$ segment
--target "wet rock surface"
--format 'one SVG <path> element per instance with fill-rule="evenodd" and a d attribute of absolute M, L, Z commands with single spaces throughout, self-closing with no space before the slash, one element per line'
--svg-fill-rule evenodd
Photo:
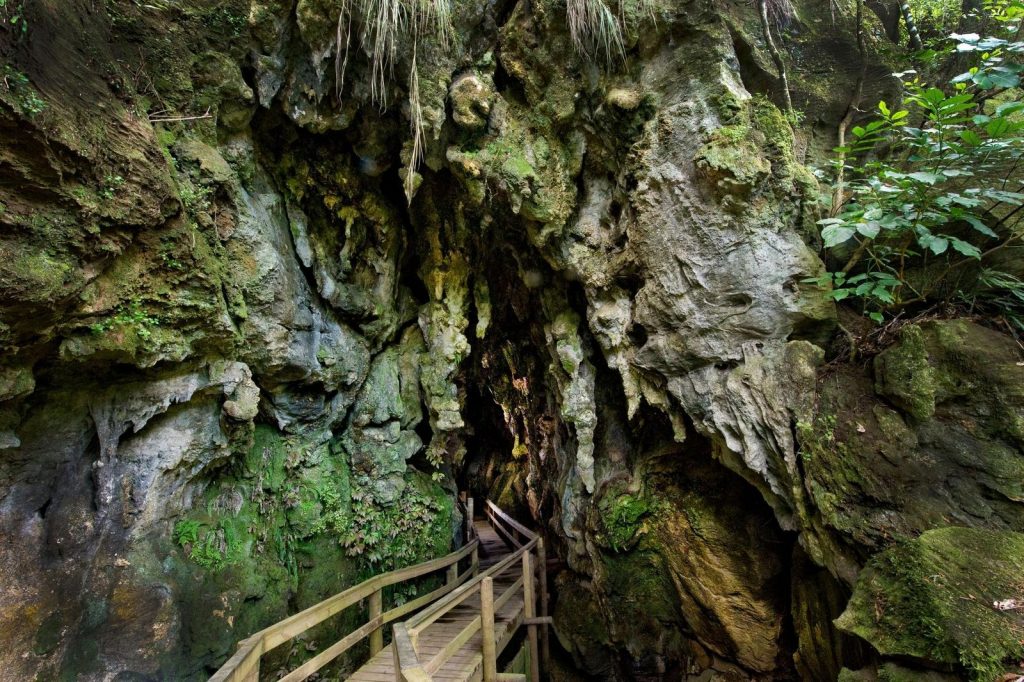
<path fill-rule="evenodd" d="M 175 4 L 75 1 L 31 5 L 28 39 L 0 41 L 7 64 L 0 104 L 0 679 L 203 679 L 226 659 L 238 640 L 371 574 L 445 553 L 451 548 L 456 489 L 488 497 L 543 530 L 557 565 L 552 574 L 558 669 L 602 679 L 981 679 L 1019 656 L 1019 611 L 989 604 L 1022 598 L 1014 570 L 1024 523 L 1024 364 L 1012 339 L 965 319 L 905 324 L 888 348 L 862 362 L 838 362 L 824 352 L 836 332 L 836 310 L 809 281 L 823 272 L 814 243 L 817 187 L 808 165 L 823 161 L 847 103 L 855 51 L 851 4 L 795 3 L 793 96 L 806 121 L 793 126 L 776 105 L 777 87 L 753 7 L 709 1 L 656 5 L 653 19 L 623 0 L 625 61 L 607 67 L 574 51 L 562 3 L 455 2 L 453 45 L 416 47 L 424 161 L 411 167 L 410 44 L 396 48 L 393 77 L 375 99 L 372 65 L 362 46 L 352 43 L 343 84 L 336 68 L 339 2 L 328 0 L 192 0 Z M 355 612 L 264 658 L 269 675 L 293 665 L 356 621 Z M 871 33 L 871 72 L 888 70 Z M 881 76 L 866 97 L 881 98 L 892 83 Z"/>

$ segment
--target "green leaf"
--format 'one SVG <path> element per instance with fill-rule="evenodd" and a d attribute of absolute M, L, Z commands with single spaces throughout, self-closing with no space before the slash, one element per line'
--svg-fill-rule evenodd
<path fill-rule="evenodd" d="M 932 87 L 927 89 L 923 95 L 924 100 L 930 104 L 935 105 L 939 104 L 945 99 L 945 95 L 940 89 Z"/>
<path fill-rule="evenodd" d="M 890 304 L 895 302 L 894 298 L 888 287 L 880 285 L 874 288 L 871 293 L 873 297 L 885 303 Z"/>
<path fill-rule="evenodd" d="M 822 237 L 826 248 L 832 248 L 849 240 L 855 233 L 855 229 L 847 225 L 829 225 L 822 230 Z"/>
<path fill-rule="evenodd" d="M 870 312 L 868 315 L 869 318 L 879 324 L 883 322 L 884 318 L 881 312 Z"/>
<path fill-rule="evenodd" d="M 891 113 L 885 101 L 880 101 L 878 105 L 878 109 L 883 115 L 888 117 Z"/>
<path fill-rule="evenodd" d="M 997 116 L 1007 116 L 1022 110 L 1024 110 L 1024 102 L 1018 101 L 1012 101 L 1001 104 L 997 107 L 995 112 Z"/>
<path fill-rule="evenodd" d="M 944 178 L 942 174 L 923 171 L 919 171 L 917 172 L 910 173 L 906 176 L 908 177 L 931 186 Z"/>
<path fill-rule="evenodd" d="M 863 236 L 873 240 L 880 233 L 880 227 L 878 223 L 872 222 L 870 223 L 861 223 L 857 225 L 857 232 Z"/>
<path fill-rule="evenodd" d="M 959 134 L 962 140 L 969 145 L 976 146 L 982 144 L 982 139 L 977 133 L 972 130 L 964 130 Z"/>
<path fill-rule="evenodd" d="M 998 235 L 983 222 L 975 216 L 968 214 L 961 217 L 977 231 L 989 237 L 996 238 Z"/>
<path fill-rule="evenodd" d="M 999 137 L 1006 133 L 1011 127 L 1010 121 L 1005 118 L 995 118 L 985 125 L 985 130 L 987 134 L 993 137 Z"/>
<path fill-rule="evenodd" d="M 929 232 L 918 236 L 918 242 L 922 247 L 927 249 L 936 255 L 940 255 L 948 249 L 949 243 L 947 239 L 933 235 Z"/>
<path fill-rule="evenodd" d="M 1020 78 L 1016 74 L 994 71 L 989 74 L 989 79 L 996 87 L 1009 88 L 1015 88 L 1020 82 Z"/>
<path fill-rule="evenodd" d="M 849 289 L 838 289 L 831 292 L 831 297 L 836 301 L 840 301 L 845 299 L 849 297 L 853 292 Z"/>
<path fill-rule="evenodd" d="M 955 250 L 963 255 L 973 258 L 980 258 L 981 252 L 978 248 L 962 240 L 952 237 L 948 237 L 949 241 L 953 248 Z"/>

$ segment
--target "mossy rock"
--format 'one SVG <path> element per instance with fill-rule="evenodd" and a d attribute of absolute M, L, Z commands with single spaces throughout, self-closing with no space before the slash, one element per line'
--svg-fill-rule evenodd
<path fill-rule="evenodd" d="M 604 531 L 601 538 L 607 546 L 617 551 L 629 549 L 635 545 L 642 528 L 644 519 L 654 511 L 656 503 L 641 493 L 622 492 L 603 495 L 598 503 L 598 509 Z"/>
<path fill-rule="evenodd" d="M 718 129 L 712 133 L 711 138 L 698 153 L 695 162 L 698 171 L 725 196 L 745 197 L 751 193 L 755 186 L 768 177 L 771 172 L 771 164 L 761 155 L 759 142 L 763 142 L 763 136 L 746 125 L 729 125 Z"/>
<path fill-rule="evenodd" d="M 973 680 L 992 680 L 1009 661 L 1019 660 L 1024 654 L 1024 612 L 1005 600 L 1020 600 L 1024 586 L 1021 569 L 1024 564 L 1024 533 L 949 527 L 928 531 L 915 540 L 903 542 L 875 556 L 861 574 L 847 608 L 836 622 L 841 629 L 869 641 L 882 655 L 910 657 L 941 666 L 961 666 Z"/>

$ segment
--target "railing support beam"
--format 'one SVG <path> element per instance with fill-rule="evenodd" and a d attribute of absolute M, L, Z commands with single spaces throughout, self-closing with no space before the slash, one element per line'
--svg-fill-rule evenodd
<path fill-rule="evenodd" d="M 550 675 L 550 653 L 549 630 L 547 626 L 550 622 L 550 618 L 548 614 L 549 600 L 547 581 L 547 559 L 545 546 L 543 538 L 538 538 L 537 550 L 538 554 L 538 559 L 540 602 L 540 618 L 547 620 L 541 634 L 541 663 L 544 671 Z"/>
<path fill-rule="evenodd" d="M 528 622 L 535 617 L 535 595 L 534 584 L 535 578 L 533 569 L 532 554 L 529 550 L 522 554 L 522 564 L 524 599 L 524 617 Z M 537 626 L 536 624 L 527 624 L 530 659 L 530 682 L 540 682 L 540 667 Z"/>
<path fill-rule="evenodd" d="M 497 682 L 496 640 L 495 640 L 493 579 L 488 575 L 482 579 L 480 596 L 481 608 L 481 619 L 483 682 Z"/>
<path fill-rule="evenodd" d="M 382 590 L 378 589 L 369 596 L 369 617 L 371 621 L 381 616 L 383 612 L 383 607 Z M 370 634 L 369 640 L 370 656 L 374 656 L 383 649 L 383 627 L 379 627 Z"/>

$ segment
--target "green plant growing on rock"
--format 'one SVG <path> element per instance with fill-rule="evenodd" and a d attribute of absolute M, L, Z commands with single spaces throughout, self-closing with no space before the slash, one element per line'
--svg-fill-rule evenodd
<path fill-rule="evenodd" d="M 324 513 L 315 528 L 316 532 L 330 532 L 336 535 L 349 556 L 362 558 L 374 570 L 388 570 L 416 563 L 446 550 L 449 542 L 449 517 L 440 500 L 424 492 L 415 485 L 410 485 L 398 500 L 388 503 L 378 500 L 366 489 L 354 487 L 351 494 L 351 506 L 342 506 L 330 491 L 321 491 Z"/>
<path fill-rule="evenodd" d="M 816 454 L 827 454 L 836 450 L 838 444 L 835 435 L 837 420 L 835 415 L 824 414 L 816 416 L 813 421 L 798 421 L 796 426 L 801 455 L 806 462 L 815 458 Z"/>
<path fill-rule="evenodd" d="M 118 306 L 114 315 L 97 323 L 90 325 L 91 332 L 95 334 L 101 334 L 119 327 L 131 328 L 140 339 L 149 339 L 152 335 L 152 328 L 156 327 L 160 322 L 159 318 L 142 309 L 141 304 L 136 301 L 127 306 L 122 305 Z"/>
<path fill-rule="evenodd" d="M 42 113 L 46 108 L 46 103 L 31 85 L 27 75 L 15 69 L 9 64 L 3 66 L 3 83 L 6 89 L 13 97 L 15 102 L 25 116 L 32 118 Z"/>
<path fill-rule="evenodd" d="M 621 28 L 613 12 L 603 0 L 567 0 L 566 5 L 567 20 L 571 38 L 575 47 L 580 54 L 591 59 L 602 58 L 609 65 L 616 55 L 624 58 L 625 51 L 623 45 Z"/>
<path fill-rule="evenodd" d="M 19 39 L 25 36 L 28 31 L 28 24 L 25 18 L 25 0 L 0 0 L 0 19 L 12 28 Z"/>
<path fill-rule="evenodd" d="M 859 300 L 866 314 L 879 323 L 887 312 L 934 299 L 941 292 L 949 301 L 956 293 L 955 277 L 959 270 L 1019 241 L 1022 235 L 1020 210 L 1024 201 L 1024 186 L 1017 166 L 1024 147 L 1024 108 L 1019 89 L 1024 44 L 1007 38 L 954 35 L 958 53 L 979 56 L 978 64 L 953 79 L 946 90 L 928 84 L 914 72 L 904 73 L 905 110 L 878 103 L 878 118 L 851 129 L 852 142 L 838 149 L 836 199 L 831 216 L 819 221 L 824 246 L 845 259 L 840 268 L 812 281 L 831 289 L 831 298 Z M 926 276 L 914 276 L 915 268 L 927 270 Z M 848 164 L 849 157 L 863 159 L 860 164 Z M 841 185 L 845 176 L 852 178 L 847 188 Z"/>
<path fill-rule="evenodd" d="M 213 528 L 209 528 L 199 521 L 188 519 L 177 522 L 172 535 L 173 540 L 180 546 L 195 563 L 205 569 L 216 571 L 233 561 L 237 552 L 238 542 L 230 526 L 224 525 Z"/>
<path fill-rule="evenodd" d="M 107 201 L 112 201 L 115 197 L 118 189 L 126 183 L 123 177 L 119 175 L 112 175 L 108 174 L 105 178 L 102 186 L 98 194 L 103 199 Z"/>
<path fill-rule="evenodd" d="M 1024 281 L 1014 275 L 994 269 L 985 268 L 979 273 L 978 280 L 980 287 L 969 295 L 963 293 L 962 298 L 970 305 L 972 309 L 976 306 L 986 306 L 999 311 L 1001 315 L 1008 325 L 1020 333 L 1024 333 Z"/>

